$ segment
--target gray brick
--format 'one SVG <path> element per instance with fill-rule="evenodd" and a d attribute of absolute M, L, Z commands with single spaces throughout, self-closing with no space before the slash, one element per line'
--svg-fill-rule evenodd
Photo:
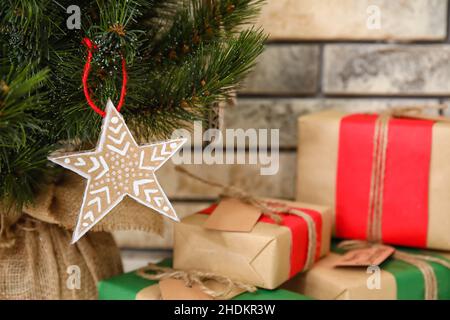
<path fill-rule="evenodd" d="M 263 99 L 239 98 L 236 106 L 227 109 L 225 115 L 224 127 L 227 129 L 233 128 L 252 129 L 279 129 L 280 137 L 280 142 L 279 146 L 283 148 L 296 148 L 297 144 L 297 118 L 302 115 L 313 112 L 316 112 L 326 108 L 336 108 L 352 112 L 360 112 L 377 111 L 394 106 L 425 105 L 434 105 L 440 102 L 436 99 L 361 99 L 346 99 L 342 98 L 338 99 L 317 99 L 305 98 L 287 99 L 283 98 L 275 99 Z"/>
<path fill-rule="evenodd" d="M 324 58 L 324 73 L 323 86 L 325 94 L 366 95 L 381 95 L 385 94 L 398 95 L 450 95 L 450 45 L 428 45 L 412 46 L 390 45 L 329 45 L 325 47 Z"/>
<path fill-rule="evenodd" d="M 265 51 L 258 59 L 256 67 L 249 75 L 245 81 L 240 93 L 251 94 L 306 94 L 315 93 L 318 86 L 319 64 L 319 47 L 315 45 L 268 45 Z"/>

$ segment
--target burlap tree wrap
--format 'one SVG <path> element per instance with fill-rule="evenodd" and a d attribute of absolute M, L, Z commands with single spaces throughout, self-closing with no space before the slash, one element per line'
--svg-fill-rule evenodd
<path fill-rule="evenodd" d="M 97 293 L 96 285 L 98 281 L 122 273 L 120 254 L 112 236 L 105 232 L 91 232 L 74 245 L 70 244 L 71 232 L 56 225 L 43 222 L 25 216 L 9 229 L 14 237 L 14 244 L 0 248 L 0 299 L 97 299 Z M 70 277 L 75 277 L 73 283 Z"/>
<path fill-rule="evenodd" d="M 65 172 L 59 181 L 49 186 L 37 195 L 33 205 L 30 205 L 24 208 L 24 212 L 40 220 L 57 224 L 69 230 L 73 230 L 77 221 L 81 206 L 86 184 L 84 179 L 76 174 L 71 172 Z M 163 217 L 152 210 L 138 203 L 129 197 L 125 197 L 113 210 L 91 229 L 93 231 L 105 231 L 110 232 L 120 230 L 134 230 L 155 233 L 161 235 L 164 229 Z"/>
<path fill-rule="evenodd" d="M 96 283 L 100 280 L 122 273 L 120 253 L 110 232 L 117 230 L 139 230 L 161 234 L 163 230 L 163 217 L 127 197 L 86 235 L 73 245 L 70 244 L 72 231 L 76 223 L 82 201 L 85 185 L 84 179 L 67 171 L 56 183 L 49 185 L 38 194 L 33 204 L 25 207 L 22 213 L 0 206 L 0 299 L 95 299 L 97 295 Z M 66 282 L 69 277 L 68 269 L 71 265 L 79 268 L 80 280 L 80 289 L 69 289 Z"/>

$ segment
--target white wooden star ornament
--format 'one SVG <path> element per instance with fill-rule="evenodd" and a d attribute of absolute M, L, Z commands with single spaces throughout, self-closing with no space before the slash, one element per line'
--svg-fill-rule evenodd
<path fill-rule="evenodd" d="M 78 153 L 72 153 L 56 157 L 48 157 L 51 161 L 77 173 L 87 179 L 87 184 L 77 224 L 73 233 L 72 244 L 77 241 L 127 196 L 171 219 L 179 221 L 175 211 L 158 182 L 155 173 L 165 162 L 177 152 L 187 140 L 182 138 L 163 142 L 138 146 L 136 142 L 128 128 L 122 116 L 116 109 L 109 99 L 106 108 L 106 114 L 103 121 L 100 139 L 95 150 Z"/>

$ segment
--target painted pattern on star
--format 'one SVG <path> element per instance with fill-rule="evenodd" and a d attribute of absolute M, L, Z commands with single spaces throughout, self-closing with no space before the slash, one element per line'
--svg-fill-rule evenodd
<path fill-rule="evenodd" d="M 49 160 L 77 173 L 88 179 L 79 217 L 73 236 L 72 243 L 78 240 L 117 205 L 127 195 L 144 205 L 174 220 L 179 221 L 176 213 L 158 182 L 155 173 L 167 160 L 177 152 L 186 141 L 186 139 L 176 139 L 164 142 L 139 146 L 134 139 L 123 118 L 109 100 L 106 107 L 106 115 L 103 121 L 101 136 L 97 148 L 93 151 L 74 153 L 56 157 L 50 157 Z"/>

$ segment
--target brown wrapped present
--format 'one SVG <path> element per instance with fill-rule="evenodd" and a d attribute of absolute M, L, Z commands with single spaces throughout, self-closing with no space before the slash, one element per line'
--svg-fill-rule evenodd
<path fill-rule="evenodd" d="M 174 244 L 174 269 L 207 271 L 223 275 L 232 279 L 268 289 L 274 289 L 299 272 L 308 268 L 320 257 L 328 253 L 331 233 L 331 213 L 327 208 L 308 204 L 275 200 L 266 200 L 266 204 L 272 207 L 280 205 L 280 214 L 281 220 L 278 224 L 269 216 L 263 215 L 257 219 L 256 224 L 249 232 L 212 230 L 204 227 L 217 206 L 214 206 L 184 219 L 179 224 L 175 225 Z M 232 212 L 234 207 L 228 207 L 231 216 L 236 217 L 237 212 Z M 244 222 L 244 218 L 237 220 L 238 224 Z M 295 214 L 296 210 L 304 215 Z"/>
<path fill-rule="evenodd" d="M 450 299 L 450 269 L 440 262 L 450 261 L 450 254 L 436 251 L 423 251 L 412 249 L 400 251 L 384 262 L 378 267 L 374 266 L 364 267 L 336 267 L 342 260 L 343 251 L 333 246 L 332 252 L 326 257 L 322 259 L 310 270 L 288 281 L 283 288 L 294 292 L 307 295 L 317 299 L 329 300 L 333 299 L 340 300 L 395 300 Z M 398 254 L 407 255 L 408 259 L 401 256 L 397 258 Z M 433 262 L 426 260 L 434 260 Z"/>

